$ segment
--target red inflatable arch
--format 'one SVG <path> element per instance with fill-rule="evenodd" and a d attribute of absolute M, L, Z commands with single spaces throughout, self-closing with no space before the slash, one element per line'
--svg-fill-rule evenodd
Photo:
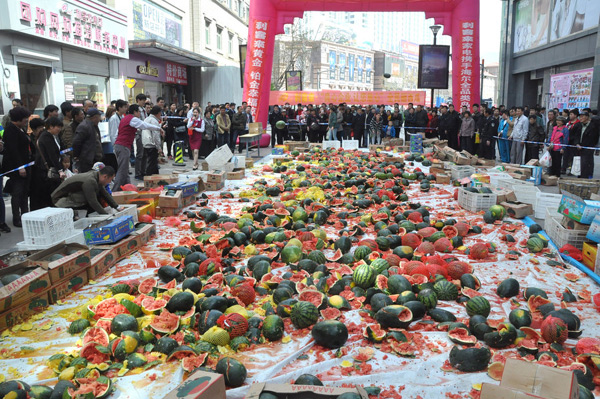
<path fill-rule="evenodd" d="M 406 12 L 425 12 L 426 18 L 433 18 L 436 24 L 444 25 L 443 34 L 452 36 L 452 80 L 454 105 L 471 105 L 479 102 L 480 84 L 479 16 L 480 10 L 480 0 L 342 0 L 251 0 L 250 7 L 248 42 L 244 80 L 244 100 L 253 106 L 254 120 L 266 124 L 268 116 L 269 97 L 275 36 L 284 32 L 284 25 L 293 23 L 295 17 L 302 18 L 304 11 L 311 11 Z"/>

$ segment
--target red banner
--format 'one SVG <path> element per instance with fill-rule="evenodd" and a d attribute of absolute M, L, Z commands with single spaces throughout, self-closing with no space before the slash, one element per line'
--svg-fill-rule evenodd
<path fill-rule="evenodd" d="M 475 99 L 479 97 L 479 93 L 473 93 L 473 77 L 477 74 L 474 74 L 474 68 L 479 68 L 479 59 L 474 59 L 475 28 L 476 22 L 472 20 L 461 20 L 460 29 L 458 33 L 460 45 L 459 53 L 460 61 L 460 70 L 458 75 L 460 83 L 460 92 L 454 95 L 455 104 L 457 101 L 461 106 L 465 105 L 470 108 Z"/>
<path fill-rule="evenodd" d="M 410 103 L 417 104 L 424 104 L 426 100 L 426 93 L 423 91 L 348 91 L 325 90 L 321 91 L 270 91 L 269 104 L 271 105 L 288 103 L 293 104 L 311 104 L 332 103 L 337 104 L 342 103 L 363 105 L 374 104 L 383 104 L 390 105 L 396 103 L 403 105 Z"/>
<path fill-rule="evenodd" d="M 166 82 L 171 83 L 183 85 L 187 85 L 187 66 L 176 63 L 167 61 L 166 64 Z"/>
<path fill-rule="evenodd" d="M 262 77 L 263 63 L 265 62 L 266 54 L 265 48 L 268 35 L 269 21 L 265 20 L 255 20 L 253 25 L 249 26 L 249 36 L 247 52 L 250 56 L 250 62 L 245 65 L 247 71 L 245 75 L 249 77 L 247 84 L 244 84 L 244 97 L 253 110 L 251 112 L 254 118 L 258 109 L 260 109 L 261 98 L 260 93 L 264 85 L 270 85 L 270 80 Z"/>

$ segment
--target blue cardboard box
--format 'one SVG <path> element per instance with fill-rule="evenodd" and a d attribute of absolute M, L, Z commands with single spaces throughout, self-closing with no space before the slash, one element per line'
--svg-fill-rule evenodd
<path fill-rule="evenodd" d="M 87 245 L 100 244 L 108 244 L 113 243 L 128 235 L 135 230 L 134 220 L 132 216 L 128 215 L 129 216 L 121 216 L 116 218 L 90 227 L 84 230 L 84 237 Z"/>
<path fill-rule="evenodd" d="M 597 214 L 591 224 L 587 234 L 586 238 L 597 243 L 600 243 L 600 214 Z"/>
<path fill-rule="evenodd" d="M 190 182 L 185 182 L 177 183 L 166 186 L 167 191 L 168 190 L 181 190 L 182 192 L 182 197 L 186 198 L 187 197 L 191 196 L 198 193 L 199 187 L 198 182 L 192 182 L 194 181 Z"/>
<path fill-rule="evenodd" d="M 542 176 L 543 172 L 543 168 L 540 166 L 521 165 L 522 168 L 526 168 L 531 169 L 531 177 L 526 181 L 532 181 L 537 187 L 537 185 L 541 185 Z"/>
<path fill-rule="evenodd" d="M 558 212 L 582 224 L 591 224 L 597 214 L 600 214 L 600 201 L 585 200 L 571 193 L 564 192 L 559 206 Z"/>
<path fill-rule="evenodd" d="M 284 150 L 283 148 L 279 148 L 275 147 L 277 148 L 272 148 L 272 155 L 282 155 L 284 154 Z"/>

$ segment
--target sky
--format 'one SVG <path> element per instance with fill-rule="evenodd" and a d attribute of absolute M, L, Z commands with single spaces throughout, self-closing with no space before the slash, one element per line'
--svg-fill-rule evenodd
<path fill-rule="evenodd" d="M 485 64 L 496 63 L 499 61 L 502 15 L 502 0 L 480 0 L 480 57 L 485 60 Z"/>

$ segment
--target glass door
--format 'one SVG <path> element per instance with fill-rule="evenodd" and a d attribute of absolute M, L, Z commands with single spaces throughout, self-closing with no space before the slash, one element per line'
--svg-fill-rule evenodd
<path fill-rule="evenodd" d="M 21 97 L 25 107 L 29 109 L 33 113 L 42 116 L 44 108 L 49 104 L 48 79 L 49 75 L 51 72 L 48 67 L 34 65 L 23 63 L 18 63 L 18 72 Z"/>

